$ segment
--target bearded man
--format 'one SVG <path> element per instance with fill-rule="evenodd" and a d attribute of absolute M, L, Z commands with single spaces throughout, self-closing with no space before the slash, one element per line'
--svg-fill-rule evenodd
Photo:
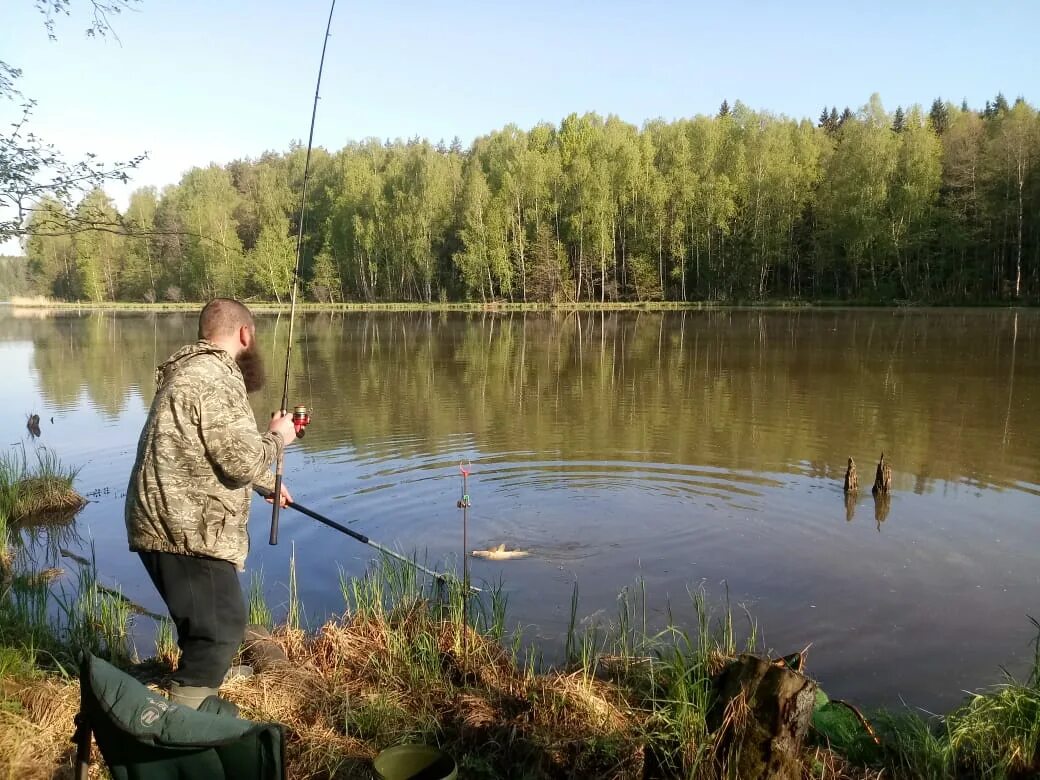
<path fill-rule="evenodd" d="M 170 689 L 170 700 L 195 709 L 219 688 L 244 637 L 247 613 L 236 572 L 243 571 L 249 544 L 247 525 L 252 485 L 274 490 L 271 466 L 296 435 L 290 414 L 274 416 L 266 433 L 260 434 L 246 394 L 262 389 L 264 377 L 253 317 L 243 303 L 222 297 L 209 302 L 200 313 L 197 342 L 180 349 L 156 370 L 157 389 L 139 443 L 126 497 L 125 516 L 130 550 L 138 553 L 152 581 L 167 606 L 176 629 L 181 658 Z M 280 501 L 283 507 L 292 499 L 284 485 Z"/>

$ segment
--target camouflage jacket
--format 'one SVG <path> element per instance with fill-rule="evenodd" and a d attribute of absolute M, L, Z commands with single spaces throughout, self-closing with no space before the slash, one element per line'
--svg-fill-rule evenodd
<path fill-rule="evenodd" d="M 283 444 L 281 434 L 258 432 L 241 373 L 229 353 L 202 339 L 178 351 L 156 370 L 157 391 L 139 442 L 126 496 L 125 519 L 131 551 L 171 552 L 227 560 L 243 570 L 249 544 L 247 525 L 251 495 L 250 488 L 254 483 L 273 490 L 274 476 L 270 470 Z"/>

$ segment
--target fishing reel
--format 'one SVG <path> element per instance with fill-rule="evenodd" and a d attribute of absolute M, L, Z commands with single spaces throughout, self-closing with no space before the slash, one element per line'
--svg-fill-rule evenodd
<path fill-rule="evenodd" d="M 292 414 L 292 420 L 297 438 L 303 438 L 305 433 L 305 427 L 311 423 L 311 417 L 308 408 L 304 405 L 298 405 L 294 407 Z"/>

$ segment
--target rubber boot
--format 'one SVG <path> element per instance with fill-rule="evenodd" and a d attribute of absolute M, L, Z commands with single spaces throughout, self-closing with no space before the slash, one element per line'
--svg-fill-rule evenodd
<path fill-rule="evenodd" d="M 204 700 L 211 695 L 217 695 L 218 691 L 216 688 L 189 686 L 184 686 L 176 682 L 171 682 L 168 698 L 171 702 L 188 708 L 197 710 Z"/>

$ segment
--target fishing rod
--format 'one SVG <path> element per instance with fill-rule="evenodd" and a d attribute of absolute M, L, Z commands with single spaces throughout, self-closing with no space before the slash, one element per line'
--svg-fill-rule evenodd
<path fill-rule="evenodd" d="M 379 551 L 384 554 L 401 561 L 427 574 L 442 583 L 447 583 L 451 580 L 448 575 L 437 572 L 421 565 L 411 559 L 372 540 L 367 536 L 329 518 L 294 501 L 289 501 L 287 506 L 319 522 Z M 254 490 L 264 498 L 270 498 L 276 494 L 259 486 L 254 486 Z M 465 590 L 477 593 L 482 592 L 480 588 L 464 583 Z"/>
<path fill-rule="evenodd" d="M 317 108 L 324 63 L 336 0 L 332 0 L 327 25 L 319 66 L 311 119 L 304 171 L 294 270 L 292 280 L 290 314 L 280 415 L 287 415 L 288 403 L 289 379 L 294 328 L 294 321 L 301 264 L 304 223 L 310 164 Z M 280 451 L 277 460 L 269 541 L 270 546 L 277 545 L 280 509 L 280 500 L 284 471 L 284 452 Z M 310 411 L 306 405 L 296 405 L 293 410 L 293 422 L 297 437 L 303 437 L 307 426 L 311 422 Z"/>

